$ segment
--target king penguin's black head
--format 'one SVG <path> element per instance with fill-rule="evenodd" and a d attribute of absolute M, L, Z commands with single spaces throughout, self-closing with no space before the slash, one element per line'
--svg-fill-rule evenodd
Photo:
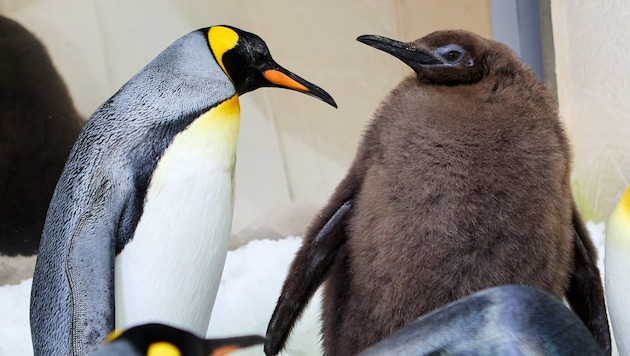
<path fill-rule="evenodd" d="M 230 338 L 204 340 L 186 331 L 161 324 L 145 324 L 130 328 L 118 335 L 110 337 L 110 341 L 97 351 L 96 356 L 103 355 L 136 356 L 142 355 L 151 356 L 214 356 L 225 355 L 240 348 L 264 343 L 263 336 L 254 335 Z"/>
<path fill-rule="evenodd" d="M 361 42 L 390 54 L 401 60 L 414 70 L 421 81 L 435 84 L 450 85 L 471 84 L 479 81 L 490 74 L 498 66 L 508 64 L 497 62 L 513 58 L 511 51 L 505 46 L 496 42 L 485 39 L 471 32 L 459 30 L 451 30 L 449 31 L 437 31 L 411 42 L 402 42 L 376 35 L 363 35 L 356 39 Z M 506 52 L 511 55 L 505 56 Z"/>
<path fill-rule="evenodd" d="M 238 94 L 243 94 L 261 87 L 281 87 L 301 92 L 320 99 L 336 108 L 337 106 L 334 100 L 327 92 L 278 65 L 273 59 L 264 41 L 257 35 L 229 26 L 215 26 L 202 30 L 207 32 L 208 43 L 216 61 L 230 78 L 235 87 Z"/>

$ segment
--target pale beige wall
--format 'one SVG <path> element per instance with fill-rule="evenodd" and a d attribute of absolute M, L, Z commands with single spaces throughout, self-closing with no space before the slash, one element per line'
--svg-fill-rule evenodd
<path fill-rule="evenodd" d="M 567 124 L 575 152 L 574 188 L 587 217 L 596 220 L 607 220 L 608 216 L 630 181 L 630 68 L 627 63 L 630 58 L 630 28 L 627 23 L 630 16 L 630 2 L 623 0 L 589 1 L 551 0 L 551 10 L 555 45 L 558 94 L 561 115 Z"/>
<path fill-rule="evenodd" d="M 475 31 L 487 37 L 491 36 L 489 0 L 358 1 L 322 0 L 308 3 L 289 0 L 232 0 L 228 1 L 160 0 L 0 0 L 0 12 L 21 22 L 47 44 L 55 63 L 68 84 L 79 109 L 86 117 L 138 70 L 175 39 L 194 29 L 215 24 L 230 24 L 256 33 L 265 39 L 274 57 L 280 64 L 322 87 L 335 97 L 339 106 L 337 110 L 304 95 L 276 89 L 264 89 L 242 96 L 242 123 L 238 155 L 234 233 L 251 236 L 251 228 L 269 235 L 301 232 L 318 207 L 324 203 L 349 166 L 366 123 L 381 99 L 409 70 L 400 61 L 354 41 L 361 34 L 378 34 L 402 40 L 412 40 L 437 29 L 463 28 Z"/>

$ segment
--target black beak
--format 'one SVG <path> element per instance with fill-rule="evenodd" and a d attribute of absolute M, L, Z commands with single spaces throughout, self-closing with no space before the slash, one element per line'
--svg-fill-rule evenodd
<path fill-rule="evenodd" d="M 326 91 L 278 65 L 278 64 L 274 62 L 269 64 L 269 68 L 262 71 L 263 76 L 270 84 L 265 86 L 271 86 L 289 89 L 304 93 L 308 95 L 319 99 L 336 108 L 338 107 L 334 100 Z"/>
<path fill-rule="evenodd" d="M 358 41 L 390 54 L 399 59 L 408 65 L 413 69 L 417 71 L 421 67 L 431 65 L 443 64 L 442 62 L 431 54 L 423 50 L 421 50 L 408 43 L 406 43 L 380 36 L 374 35 L 362 35 L 357 38 Z"/>

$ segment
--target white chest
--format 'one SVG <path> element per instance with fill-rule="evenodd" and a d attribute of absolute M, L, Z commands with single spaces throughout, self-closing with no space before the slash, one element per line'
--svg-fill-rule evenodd
<path fill-rule="evenodd" d="M 630 354 L 630 309 L 627 304 L 627 299 L 630 292 L 630 188 L 628 188 L 609 220 L 606 229 L 606 240 L 604 261 L 605 265 L 605 289 L 610 321 L 620 355 Z"/>
<path fill-rule="evenodd" d="M 115 276 L 116 327 L 120 329 L 148 322 L 159 322 L 183 328 L 204 336 L 207 328 L 225 260 L 232 219 L 235 152 L 238 132 L 238 110 L 226 112 L 224 107 L 222 111 L 212 111 L 199 118 L 184 131 L 177 135 L 160 160 L 152 176 L 146 196 L 144 210 L 133 237 L 116 259 Z M 227 104 L 239 106 L 235 98 L 235 103 Z"/>

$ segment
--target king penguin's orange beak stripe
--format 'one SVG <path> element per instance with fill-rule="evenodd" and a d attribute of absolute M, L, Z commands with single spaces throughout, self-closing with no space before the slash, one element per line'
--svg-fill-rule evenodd
<path fill-rule="evenodd" d="M 226 345 L 214 350 L 209 356 L 223 356 L 228 354 L 234 351 L 239 349 L 241 347 L 234 345 Z"/>
<path fill-rule="evenodd" d="M 264 78 L 270 82 L 283 87 L 300 91 L 304 92 L 308 92 L 309 90 L 308 88 L 294 80 L 285 74 L 277 70 L 270 69 L 264 71 L 263 74 Z"/>

